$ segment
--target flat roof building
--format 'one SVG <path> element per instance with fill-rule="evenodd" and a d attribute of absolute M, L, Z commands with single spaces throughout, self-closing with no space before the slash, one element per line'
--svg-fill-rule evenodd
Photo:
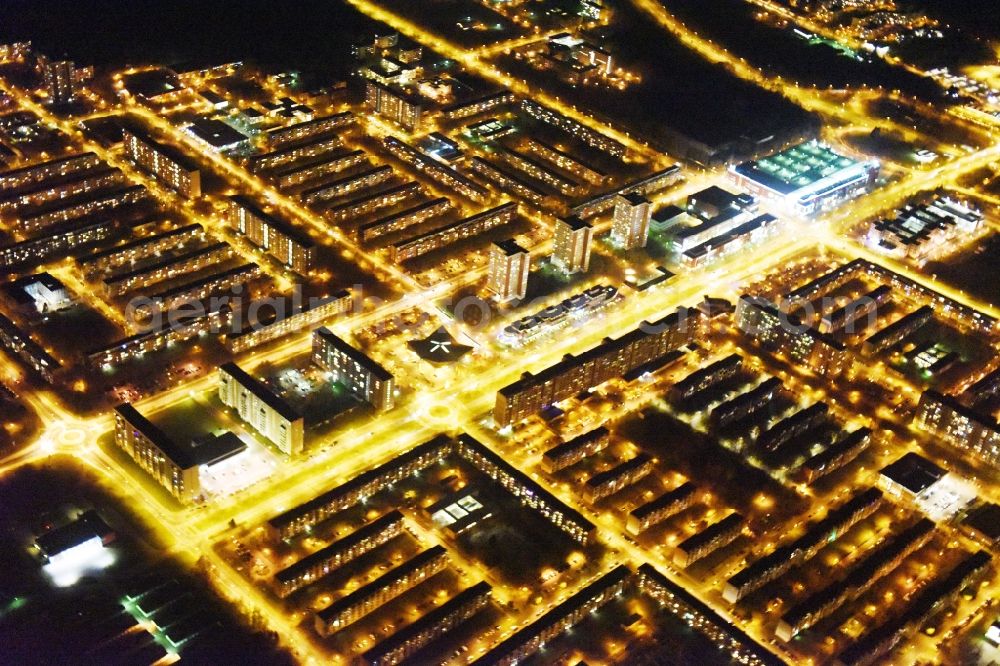
<path fill-rule="evenodd" d="M 228 124 L 214 118 L 197 118 L 185 128 L 185 132 L 212 151 L 223 153 L 229 153 L 244 152 L 250 149 L 250 137 L 238 131 Z"/>
<path fill-rule="evenodd" d="M 201 172 L 195 161 L 174 147 L 153 139 L 147 130 L 135 121 L 127 120 L 123 122 L 123 143 L 127 157 L 139 167 L 188 199 L 201 197 Z"/>
<path fill-rule="evenodd" d="M 290 224 L 264 211 L 246 196 L 239 195 L 230 197 L 225 216 L 230 227 L 242 234 L 251 242 L 284 265 L 300 274 L 306 274 L 313 265 L 315 257 L 315 245 L 307 234 L 297 229 Z"/>
<path fill-rule="evenodd" d="M 468 588 L 364 653 L 360 662 L 372 666 L 394 666 L 402 662 L 432 641 L 453 630 L 489 604 L 492 591 L 491 586 L 484 581 Z"/>
<path fill-rule="evenodd" d="M 994 468 L 1000 466 L 1000 425 L 991 416 L 976 411 L 964 405 L 954 398 L 929 389 L 922 394 L 914 418 L 914 423 L 920 428 L 938 437 L 947 444 L 958 450 L 970 453 Z"/>
<path fill-rule="evenodd" d="M 523 248 L 512 239 L 494 242 L 490 248 L 487 289 L 495 294 L 498 300 L 502 302 L 518 299 L 524 299 L 527 292 L 527 286 L 530 264 L 530 256 L 527 250 Z"/>
<path fill-rule="evenodd" d="M 588 271 L 589 267 L 593 234 L 593 229 L 592 225 L 576 216 L 571 216 L 557 219 L 555 223 L 552 259 L 555 264 L 568 274 Z"/>
<path fill-rule="evenodd" d="M 363 353 L 356 349 L 324 326 L 313 332 L 313 344 L 312 359 L 315 364 L 334 374 L 334 380 L 342 384 L 359 399 L 370 404 L 378 411 L 390 410 L 394 405 L 395 382 L 394 377 L 379 364 Z"/>
<path fill-rule="evenodd" d="M 219 397 L 223 404 L 236 409 L 240 417 L 287 455 L 296 456 L 303 451 L 304 421 L 302 416 L 264 384 L 249 375 L 235 364 L 230 362 L 219 367 Z"/>
<path fill-rule="evenodd" d="M 177 499 L 183 502 L 191 501 L 201 495 L 200 467 L 218 463 L 243 451 L 247 445 L 231 433 L 217 437 L 206 438 L 184 444 L 175 441 L 135 409 L 131 404 L 125 403 L 115 408 L 115 444 L 122 449 L 144 470 Z"/>
<path fill-rule="evenodd" d="M 60 527 L 54 528 L 36 538 L 35 545 L 47 563 L 55 564 L 64 558 L 72 558 L 74 553 L 97 545 L 104 547 L 111 543 L 116 537 L 115 533 L 100 516 L 96 510 L 91 509 L 80 513 L 73 521 Z"/>
<path fill-rule="evenodd" d="M 611 237 L 618 246 L 627 250 L 645 246 L 648 239 L 648 234 L 651 215 L 651 202 L 639 193 L 629 193 L 627 194 L 619 194 L 615 201 Z"/>
<path fill-rule="evenodd" d="M 737 185 L 755 195 L 782 203 L 790 211 L 802 215 L 812 215 L 871 190 L 874 186 L 881 167 L 876 160 L 858 161 L 837 153 L 830 147 L 816 140 L 812 140 L 758 160 L 746 162 L 730 168 L 730 175 Z"/>

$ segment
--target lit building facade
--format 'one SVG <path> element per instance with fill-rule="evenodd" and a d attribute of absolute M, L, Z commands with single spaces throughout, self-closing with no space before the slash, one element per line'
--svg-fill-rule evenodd
<path fill-rule="evenodd" d="M 740 164 L 730 168 L 730 177 L 740 188 L 760 197 L 780 203 L 790 212 L 806 216 L 815 214 L 874 189 L 881 165 L 875 160 L 857 161 L 837 153 L 824 144 L 814 140 L 790 148 L 765 158 Z"/>
<path fill-rule="evenodd" d="M 366 107 L 378 115 L 411 132 L 418 130 L 421 124 L 423 110 L 421 102 L 417 98 L 402 91 L 395 90 L 377 81 L 369 79 L 366 83 Z"/>
<path fill-rule="evenodd" d="M 794 361 L 822 374 L 837 375 L 846 372 L 851 366 L 851 357 L 845 346 L 833 338 L 799 321 L 793 316 L 778 309 L 773 303 L 755 296 L 741 296 L 736 307 L 736 321 L 738 328 L 765 349 L 782 352 Z"/>
<path fill-rule="evenodd" d="M 240 417 L 287 455 L 294 456 L 302 452 L 304 435 L 304 418 L 262 383 L 249 375 L 233 363 L 226 363 L 219 368 L 219 398 L 223 404 L 236 409 Z"/>
<path fill-rule="evenodd" d="M 188 199 L 201 197 L 201 171 L 194 161 L 176 149 L 153 139 L 148 132 L 132 121 L 123 130 L 123 143 L 127 157 L 143 170 L 152 175 L 158 180 Z"/>
<path fill-rule="evenodd" d="M 336 381 L 342 384 L 359 399 L 369 403 L 378 411 L 390 410 L 394 405 L 395 378 L 379 364 L 337 336 L 326 327 L 322 327 L 313 332 L 312 360 L 315 364 L 333 374 Z"/>
<path fill-rule="evenodd" d="M 49 103 L 57 105 L 66 104 L 75 101 L 78 85 L 75 63 L 71 61 L 46 61 L 43 66 L 43 76 Z"/>
<path fill-rule="evenodd" d="M 517 203 L 509 202 L 467 218 L 432 229 L 415 237 L 398 241 L 391 246 L 391 257 L 394 262 L 399 263 L 432 251 L 444 248 L 454 243 L 480 234 L 492 229 L 512 222 L 517 212 Z"/>
<path fill-rule="evenodd" d="M 493 413 L 497 426 L 505 427 L 521 421 L 537 413 L 548 406 L 656 361 L 682 346 L 699 338 L 702 320 L 698 312 L 689 308 L 681 308 L 656 322 L 645 322 L 634 330 L 616 339 L 606 339 L 600 344 L 577 356 L 566 355 L 563 360 L 536 374 L 526 373 L 518 380 L 498 391 Z"/>
<path fill-rule="evenodd" d="M 312 266 L 315 256 L 315 246 L 310 238 L 287 223 L 265 212 L 246 197 L 237 195 L 229 198 L 229 203 L 226 213 L 226 218 L 231 228 L 243 235 L 252 243 L 298 274 L 306 274 Z"/>
<path fill-rule="evenodd" d="M 588 271 L 590 259 L 593 234 L 593 228 L 591 224 L 575 216 L 558 219 L 555 224 L 553 252 L 552 256 L 553 262 L 565 272 L 569 274 Z"/>
<path fill-rule="evenodd" d="M 954 398 L 929 389 L 922 394 L 913 423 L 922 430 L 932 434 L 954 448 L 973 455 L 982 461 L 994 467 L 1000 466 L 1000 425 L 989 416 L 975 411 L 967 407 Z"/>
<path fill-rule="evenodd" d="M 649 226 L 651 214 L 651 203 L 644 197 L 635 193 L 619 195 L 615 202 L 611 236 L 615 243 L 620 247 L 627 250 L 645 247 L 648 238 Z"/>
<path fill-rule="evenodd" d="M 493 243 L 490 248 L 487 289 L 496 295 L 497 299 L 502 302 L 525 298 L 527 291 L 527 286 L 530 264 L 530 254 L 512 239 Z"/>

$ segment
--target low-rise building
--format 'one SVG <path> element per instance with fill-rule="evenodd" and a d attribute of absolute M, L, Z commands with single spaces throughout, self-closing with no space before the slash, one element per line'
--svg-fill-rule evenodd
<path fill-rule="evenodd" d="M 403 533 L 404 529 L 404 520 L 402 514 L 397 511 L 391 511 L 339 540 L 310 554 L 293 564 L 277 572 L 274 577 L 275 591 L 279 597 L 284 598 L 322 578 L 336 569 L 371 551 Z"/>
<path fill-rule="evenodd" d="M 369 650 L 361 658 L 361 663 L 371 666 L 394 666 L 402 662 L 432 641 L 455 629 L 488 605 L 491 597 L 492 589 L 488 583 L 481 582 L 468 588 Z"/>
<path fill-rule="evenodd" d="M 654 460 L 647 455 L 640 453 L 640 454 L 609 469 L 595 474 L 588 479 L 584 488 L 584 494 L 587 501 L 593 503 L 609 496 L 641 480 L 653 472 L 655 468 Z"/>
<path fill-rule="evenodd" d="M 51 529 L 35 539 L 35 546 L 47 564 L 58 565 L 64 561 L 72 561 L 78 557 L 110 545 L 116 539 L 116 533 L 109 527 L 96 510 L 92 509 L 81 512 L 73 521 L 62 526 Z"/>
<path fill-rule="evenodd" d="M 33 370 L 47 382 L 53 383 L 62 367 L 61 363 L 12 321 L 4 315 L 0 313 L 0 344 L 7 351 L 15 356 Z"/>
<path fill-rule="evenodd" d="M 838 508 L 830 511 L 825 518 L 807 526 L 804 534 L 752 563 L 728 579 L 722 597 L 730 603 L 734 603 L 772 581 L 776 580 L 795 567 L 811 559 L 830 543 L 844 534 L 860 521 L 874 513 L 882 505 L 883 495 L 878 489 L 871 488 L 853 497 Z"/>
<path fill-rule="evenodd" d="M 655 524 L 659 523 L 693 505 L 697 499 L 696 486 L 690 482 L 685 482 L 676 488 L 630 511 L 626 523 L 626 529 L 632 534 L 637 535 Z"/>
<path fill-rule="evenodd" d="M 527 660 L 544 648 L 546 644 L 584 620 L 592 613 L 619 597 L 631 581 L 632 573 L 627 567 L 620 565 L 601 576 L 518 632 L 503 641 L 475 662 L 473 666 L 515 666 Z"/>
<path fill-rule="evenodd" d="M 685 568 L 716 551 L 730 544 L 743 534 L 745 529 L 745 518 L 737 513 L 733 513 L 683 541 L 675 549 L 673 561 L 677 566 Z"/>
<path fill-rule="evenodd" d="M 731 620 L 723 617 L 706 604 L 656 570 L 652 565 L 645 563 L 637 569 L 637 588 L 648 595 L 678 620 L 706 637 L 725 655 L 741 666 L 782 666 L 786 662 L 770 652 L 737 627 Z"/>
<path fill-rule="evenodd" d="M 384 604 L 402 595 L 446 568 L 450 560 L 445 548 L 438 545 L 423 551 L 419 554 L 337 600 L 332 604 L 316 613 L 315 624 L 317 632 L 322 636 L 328 637 L 365 616 Z"/>
<path fill-rule="evenodd" d="M 543 453 L 542 465 L 545 470 L 552 473 L 560 471 L 606 448 L 610 442 L 610 432 L 604 425 L 580 435 L 547 450 Z"/>

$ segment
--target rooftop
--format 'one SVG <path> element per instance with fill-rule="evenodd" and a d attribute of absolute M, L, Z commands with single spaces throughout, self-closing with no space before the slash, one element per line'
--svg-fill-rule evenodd
<path fill-rule="evenodd" d="M 528 251 L 519 245 L 517 242 L 512 239 L 508 239 L 495 242 L 494 245 L 501 250 L 508 256 L 512 256 L 518 254 L 527 253 Z"/>
<path fill-rule="evenodd" d="M 211 465 L 234 455 L 246 448 L 246 444 L 230 431 L 218 436 L 209 434 L 196 440 L 184 443 L 176 441 L 168 436 L 165 432 L 142 415 L 128 402 L 114 408 L 131 426 L 137 430 L 155 446 L 174 464 L 183 469 L 189 469 L 201 465 Z"/>
<path fill-rule="evenodd" d="M 55 528 L 37 538 L 35 544 L 46 558 L 50 558 L 75 547 L 95 537 L 103 539 L 114 532 L 94 510 L 89 510 L 82 513 L 72 522 L 60 527 Z"/>
<path fill-rule="evenodd" d="M 272 391 L 264 384 L 247 373 L 234 363 L 229 362 L 222 365 L 219 369 L 234 378 L 238 383 L 251 392 L 258 398 L 282 417 L 289 421 L 293 421 L 302 418 L 291 406 Z"/>
<path fill-rule="evenodd" d="M 378 363 L 362 352 L 358 350 L 336 335 L 329 329 L 325 327 L 321 327 L 313 333 L 318 338 L 333 346 L 336 350 L 344 354 L 378 379 L 382 381 L 388 381 L 392 379 L 392 375 Z"/>
<path fill-rule="evenodd" d="M 989 539 L 995 541 L 1000 540 L 1000 505 L 989 503 L 985 503 L 970 512 L 963 523 L 981 533 Z"/>
<path fill-rule="evenodd" d="M 909 452 L 881 470 L 881 475 L 901 485 L 914 494 L 918 494 L 930 487 L 945 475 L 945 471 L 929 460 L 915 453 Z"/>
<path fill-rule="evenodd" d="M 846 170 L 862 165 L 862 163 L 838 153 L 823 143 L 813 140 L 790 148 L 761 159 L 743 163 L 733 168 L 736 172 L 782 194 L 789 194 L 811 186 Z"/>
<path fill-rule="evenodd" d="M 192 135 L 217 149 L 224 149 L 248 140 L 246 136 L 220 120 L 212 118 L 197 118 L 185 129 Z"/>

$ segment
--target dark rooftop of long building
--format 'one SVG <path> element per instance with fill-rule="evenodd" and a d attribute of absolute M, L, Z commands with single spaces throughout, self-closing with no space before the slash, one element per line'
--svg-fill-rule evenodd
<path fill-rule="evenodd" d="M 246 448 L 246 444 L 230 431 L 218 436 L 208 435 L 186 443 L 177 442 L 171 438 L 157 426 L 140 413 L 128 402 L 114 408 L 129 424 L 152 443 L 174 464 L 183 469 L 189 469 L 201 465 L 210 465 L 232 456 Z"/>
<path fill-rule="evenodd" d="M 344 354 L 362 367 L 378 379 L 382 381 L 388 381 L 392 379 L 392 375 L 379 364 L 362 352 L 356 349 L 331 331 L 326 327 L 321 327 L 315 331 L 314 335 L 330 344 L 338 351 Z"/>
<path fill-rule="evenodd" d="M 219 367 L 221 371 L 230 375 L 241 385 L 250 391 L 283 418 L 289 421 L 294 421 L 303 417 L 264 384 L 251 376 L 234 363 L 229 362 Z"/>

